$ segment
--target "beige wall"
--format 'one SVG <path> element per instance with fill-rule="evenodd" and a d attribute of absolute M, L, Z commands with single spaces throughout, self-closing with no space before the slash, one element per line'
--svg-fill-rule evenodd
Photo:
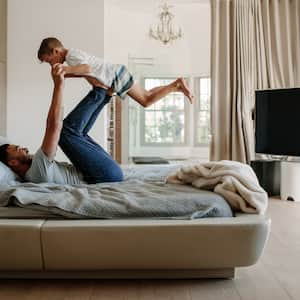
<path fill-rule="evenodd" d="M 7 1 L 5 0 L 0 0 L 0 135 L 4 136 L 6 133 L 6 59 L 7 61 L 6 54 L 6 13 Z"/>
<path fill-rule="evenodd" d="M 51 79 L 49 66 L 45 64 L 40 64 L 36 56 L 38 48 L 42 39 L 48 36 L 55 36 L 61 39 L 67 48 L 72 47 L 82 49 L 101 57 L 104 53 L 104 5 L 103 0 L 28 0 L 24 1 L 16 0 L 9 0 L 8 4 L 7 65 L 7 135 L 12 142 L 29 147 L 30 152 L 35 152 L 41 144 L 45 129 L 46 119 L 51 98 L 53 84 Z M 67 79 L 64 96 L 65 106 L 65 114 L 69 112 L 87 93 L 90 87 L 83 79 Z M 98 119 L 91 135 L 106 148 L 106 140 L 105 117 Z M 66 158 L 60 151 L 56 157 L 60 160 Z"/>

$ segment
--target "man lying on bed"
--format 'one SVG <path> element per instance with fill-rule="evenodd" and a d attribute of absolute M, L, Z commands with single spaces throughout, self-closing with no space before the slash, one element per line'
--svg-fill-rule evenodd
<path fill-rule="evenodd" d="M 123 174 L 121 168 L 104 149 L 89 137 L 88 133 L 98 116 L 103 107 L 108 103 L 111 97 L 104 88 L 95 86 L 67 117 L 63 121 L 63 95 L 65 76 L 64 69 L 58 64 L 54 64 L 51 71 L 54 86 L 52 100 L 48 113 L 46 129 L 45 135 L 41 146 L 34 155 L 30 155 L 27 148 L 22 148 L 16 145 L 10 144 L 5 144 L 0 147 L 0 160 L 8 166 L 24 180 L 36 183 L 49 182 L 63 184 L 71 184 L 108 182 L 123 181 Z M 58 144 L 72 163 L 72 164 L 58 162 L 54 160 Z"/>

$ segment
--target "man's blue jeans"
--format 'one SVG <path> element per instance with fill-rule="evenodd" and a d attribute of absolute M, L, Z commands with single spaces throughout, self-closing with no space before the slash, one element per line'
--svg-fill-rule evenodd
<path fill-rule="evenodd" d="M 84 181 L 90 184 L 105 182 L 123 181 L 123 174 L 121 169 L 108 153 L 87 134 L 93 125 L 103 107 L 110 101 L 111 97 L 107 95 L 105 89 L 94 87 L 88 94 L 74 109 L 64 120 L 59 143 L 60 147 L 73 164 L 83 175 Z"/>

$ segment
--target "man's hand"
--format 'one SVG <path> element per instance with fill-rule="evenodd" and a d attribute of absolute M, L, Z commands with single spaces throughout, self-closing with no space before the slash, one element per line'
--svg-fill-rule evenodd
<path fill-rule="evenodd" d="M 55 86 L 59 86 L 64 84 L 65 77 L 64 79 L 65 73 L 64 66 L 61 64 L 57 63 L 52 66 L 51 73 L 53 81 Z"/>

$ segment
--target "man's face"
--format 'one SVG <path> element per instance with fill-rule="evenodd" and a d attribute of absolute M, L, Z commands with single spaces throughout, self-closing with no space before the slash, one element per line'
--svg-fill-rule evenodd
<path fill-rule="evenodd" d="M 44 62 L 48 63 L 52 66 L 57 63 L 63 64 L 64 60 L 63 56 L 61 52 L 58 48 L 54 48 L 51 54 L 44 54 L 42 57 L 42 62 Z"/>
<path fill-rule="evenodd" d="M 19 146 L 11 144 L 7 147 L 8 161 L 9 162 L 13 160 L 19 161 L 21 163 L 27 162 L 30 157 L 29 152 L 27 148 L 22 148 Z"/>

